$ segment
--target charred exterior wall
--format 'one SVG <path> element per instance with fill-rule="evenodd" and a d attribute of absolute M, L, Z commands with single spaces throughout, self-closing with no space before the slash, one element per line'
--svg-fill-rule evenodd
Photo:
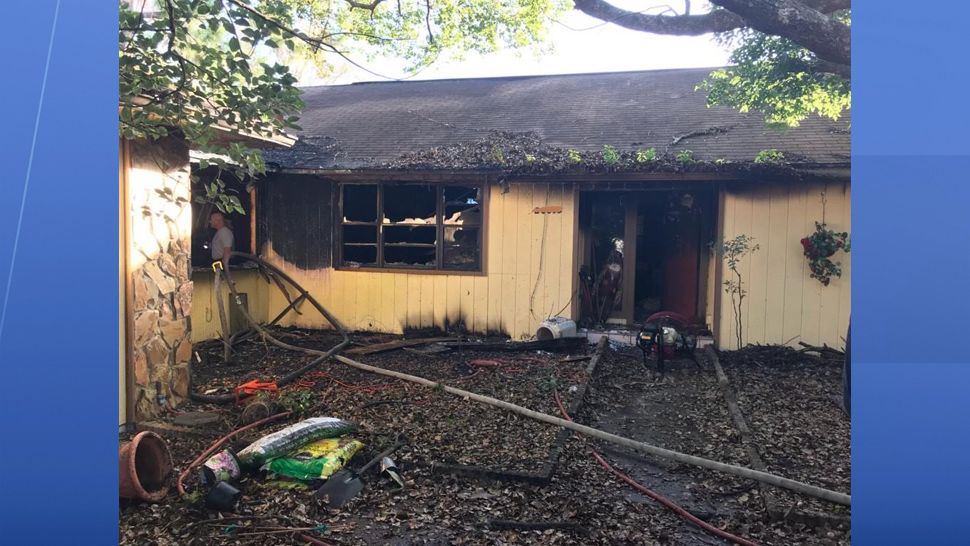
<path fill-rule="evenodd" d="M 484 272 L 456 273 L 437 271 L 391 270 L 369 271 L 335 268 L 333 256 L 333 212 L 335 185 L 320 178 L 290 175 L 266 181 L 257 192 L 257 210 L 261 254 L 286 271 L 315 296 L 342 323 L 351 329 L 395 333 L 413 329 L 459 327 L 468 331 L 502 333 L 518 338 L 531 337 L 540 322 L 552 314 L 573 315 L 575 280 L 574 240 L 575 194 L 571 184 L 512 184 L 506 193 L 498 186 L 487 186 L 485 208 Z M 292 314 L 282 323 L 307 327 L 327 327 L 326 320 L 305 304 L 300 317 Z M 268 315 L 272 317 L 288 303 L 275 287 L 269 288 Z M 544 214 L 533 212 L 537 207 L 560 206 L 562 211 Z"/>
<path fill-rule="evenodd" d="M 335 184 L 324 178 L 306 175 L 287 175 L 273 174 L 261 181 L 257 188 L 257 248 L 259 252 L 270 240 L 274 249 L 281 259 L 301 269 L 314 270 L 332 266 L 333 246 L 333 229 Z"/>

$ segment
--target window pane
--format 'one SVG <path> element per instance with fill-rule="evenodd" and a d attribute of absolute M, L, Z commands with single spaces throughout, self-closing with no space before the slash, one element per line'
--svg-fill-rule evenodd
<path fill-rule="evenodd" d="M 477 187 L 455 186 L 445 186 L 443 190 L 444 210 L 443 216 L 445 224 L 466 224 L 481 225 L 481 189 Z"/>
<path fill-rule="evenodd" d="M 384 190 L 383 203 L 385 223 L 408 222 L 434 224 L 436 220 L 436 187 L 419 185 L 385 185 Z"/>
<path fill-rule="evenodd" d="M 478 246 L 465 246 L 457 247 L 447 246 L 444 249 L 443 262 L 443 269 L 460 270 L 469 270 L 476 271 L 481 269 L 480 264 L 480 250 Z"/>
<path fill-rule="evenodd" d="M 343 227 L 343 243 L 372 243 L 376 244 L 377 238 L 377 226 L 348 225 Z"/>
<path fill-rule="evenodd" d="M 444 229 L 444 242 L 446 245 L 465 246 L 479 246 L 479 233 L 481 228 L 477 227 L 450 227 L 446 226 Z"/>
<path fill-rule="evenodd" d="M 420 226 L 416 227 L 408 226 L 384 226 L 384 243 L 407 243 L 434 244 L 436 241 L 436 226 Z"/>
<path fill-rule="evenodd" d="M 377 222 L 377 185 L 344 185 L 342 207 L 343 221 L 360 222 Z"/>
<path fill-rule="evenodd" d="M 349 245 L 343 245 L 343 266 L 356 267 L 377 265 L 377 258 L 376 245 L 359 246 Z"/>
<path fill-rule="evenodd" d="M 436 251 L 435 247 L 399 247 L 385 246 L 384 251 L 384 257 L 385 265 L 390 266 L 434 266 L 436 261 Z"/>

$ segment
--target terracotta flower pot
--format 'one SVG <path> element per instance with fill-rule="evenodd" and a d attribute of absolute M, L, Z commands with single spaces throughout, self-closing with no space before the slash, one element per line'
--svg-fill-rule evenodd
<path fill-rule="evenodd" d="M 137 499 L 149 502 L 159 502 L 165 497 L 169 489 L 173 468 L 170 452 L 164 440 L 155 433 L 145 431 L 136 435 L 132 441 L 121 446 L 119 450 L 119 470 L 120 498 Z"/>

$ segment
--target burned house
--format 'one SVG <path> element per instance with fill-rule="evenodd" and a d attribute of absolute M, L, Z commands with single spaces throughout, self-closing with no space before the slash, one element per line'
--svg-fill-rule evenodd
<path fill-rule="evenodd" d="M 842 273 L 826 285 L 813 278 L 800 241 L 820 222 L 837 231 L 850 231 L 849 122 L 810 118 L 795 128 L 769 128 L 761 115 L 706 104 L 706 94 L 696 90 L 709 68 L 599 74 L 369 83 L 305 88 L 300 137 L 294 146 L 265 154 L 270 171 L 246 197 L 248 216 L 236 218 L 236 231 L 245 231 L 243 247 L 268 259 L 289 273 L 350 329 L 396 333 L 413 329 L 459 327 L 469 331 L 507 334 L 515 339 L 531 336 L 547 316 L 566 316 L 589 326 L 632 325 L 658 310 L 675 311 L 709 328 L 721 348 L 736 345 L 734 306 L 724 284 L 740 274 L 745 294 L 740 320 L 748 343 L 796 343 L 840 345 L 850 316 L 850 255 L 837 254 Z M 193 340 L 215 337 L 220 328 L 211 290 L 211 272 L 200 262 L 194 273 Z M 288 304 L 284 296 L 253 271 L 234 272 L 251 314 L 267 321 Z M 715 249 L 737 235 L 749 235 L 758 247 L 731 270 Z M 318 328 L 327 322 L 305 307 L 286 324 Z"/>

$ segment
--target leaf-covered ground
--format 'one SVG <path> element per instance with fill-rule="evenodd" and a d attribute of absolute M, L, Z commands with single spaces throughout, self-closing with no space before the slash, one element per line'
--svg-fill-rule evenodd
<path fill-rule="evenodd" d="M 611 477 L 589 456 L 593 441 L 569 435 L 552 482 L 545 485 L 487 481 L 432 472 L 432 463 L 447 462 L 541 472 L 558 432 L 557 428 L 428 388 L 355 370 L 335 362 L 324 364 L 286 397 L 315 406 L 311 415 L 329 415 L 357 422 L 366 448 L 350 464 L 355 468 L 392 442 L 395 434 L 404 433 L 411 444 L 394 455 L 408 488 L 395 494 L 371 472 L 364 492 L 341 510 L 333 510 L 313 502 L 310 491 L 273 489 L 262 476 L 247 476 L 240 485 L 243 497 L 239 514 L 218 514 L 205 509 L 191 493 L 199 489 L 195 475 L 187 481 L 188 497 L 180 500 L 174 492 L 160 505 L 121 502 L 120 544 L 143 545 L 301 544 L 292 529 L 312 529 L 307 533 L 333 544 L 723 544 Z M 660 382 L 640 364 L 637 353 L 606 352 L 577 421 L 676 450 L 745 466 L 749 465 L 708 364 L 700 370 L 689 363 L 675 363 L 667 381 Z M 821 446 L 848 445 L 848 429 L 819 424 L 789 392 L 812 380 L 818 383 L 817 392 L 838 392 L 837 365 L 825 364 L 814 370 L 809 356 L 803 372 L 775 373 L 777 366 L 739 363 L 747 380 L 746 388 L 735 387 L 752 428 L 764 430 L 764 457 L 773 472 L 828 487 L 848 491 L 848 452 Z M 793 523 L 766 523 L 756 484 L 706 470 L 649 459 L 595 441 L 595 445 L 612 464 L 718 526 L 764 544 L 849 544 L 848 530 L 816 529 Z M 428 355 L 400 350 L 358 357 L 360 361 L 425 377 L 551 414 L 559 414 L 552 393 L 559 392 L 568 405 L 570 393 L 585 381 L 585 361 L 561 363 L 562 354 L 457 352 Z M 219 348 L 209 344 L 196 347 L 200 354 L 212 353 L 193 373 L 196 391 L 227 389 L 250 379 L 275 378 L 309 360 L 303 355 L 249 341 L 237 353 L 232 366 L 217 365 Z M 239 406 L 215 407 L 188 403 L 178 411 L 217 409 L 225 416 L 221 428 L 199 435 L 166 435 L 178 472 L 219 435 L 239 426 Z M 515 531 L 487 529 L 489 519 L 573 522 L 582 530 Z M 336 338 L 325 333 L 287 329 L 287 342 L 320 348 L 334 345 Z M 791 452 L 791 423 L 799 423 L 816 447 L 810 465 L 801 451 Z M 289 424 L 294 418 L 237 440 L 237 450 L 259 436 Z M 733 382 L 735 364 L 730 352 L 721 359 Z M 748 398 L 767 399 L 778 401 L 748 408 Z M 500 366 L 477 366 L 475 360 L 497 361 Z M 831 504 L 807 504 L 815 509 L 832 511 Z M 371 344 L 386 338 L 376 336 L 365 340 Z"/>

